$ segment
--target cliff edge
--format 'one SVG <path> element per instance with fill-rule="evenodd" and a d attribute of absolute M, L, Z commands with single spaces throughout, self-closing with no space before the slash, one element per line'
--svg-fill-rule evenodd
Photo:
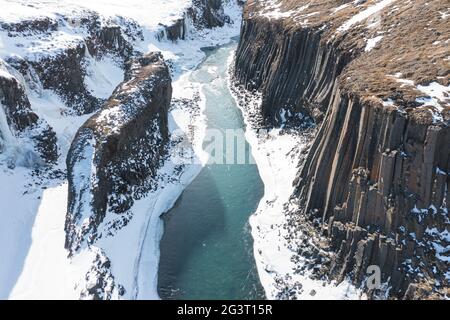
<path fill-rule="evenodd" d="M 360 287 L 365 286 L 368 266 L 379 266 L 386 291 L 366 289 L 372 297 L 380 295 L 397 298 L 442 298 L 448 293 L 450 277 L 449 257 L 450 157 L 450 87 L 448 1 L 296 1 L 283 0 L 259 1 L 249 0 L 245 6 L 240 45 L 236 53 L 235 80 L 249 90 L 261 92 L 260 127 L 271 127 L 289 124 L 300 129 L 299 122 L 315 128 L 315 135 L 301 164 L 292 198 L 298 209 L 290 213 L 292 234 L 299 230 L 316 241 L 315 255 L 320 258 L 310 265 L 321 263 L 315 275 L 341 281 L 348 277 Z M 304 246 L 297 254 L 311 250 L 311 246 Z"/>

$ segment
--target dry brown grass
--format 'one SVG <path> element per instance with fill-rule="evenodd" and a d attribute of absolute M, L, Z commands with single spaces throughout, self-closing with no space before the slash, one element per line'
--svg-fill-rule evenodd
<path fill-rule="evenodd" d="M 352 6 L 353 0 L 280 0 L 282 11 L 296 10 L 307 5 L 304 9 L 288 18 L 282 18 L 285 29 L 291 32 L 304 28 L 323 29 L 322 41 L 327 43 L 331 42 L 341 50 L 354 53 L 355 58 L 345 69 L 340 78 L 342 88 L 359 95 L 364 99 L 375 98 L 384 100 L 390 98 L 394 100 L 397 105 L 407 108 L 417 107 L 416 98 L 425 95 L 416 89 L 416 85 L 426 85 L 434 81 L 446 86 L 450 84 L 450 0 L 418 0 L 410 1 L 398 0 L 362 22 L 354 25 L 347 32 L 339 32 L 339 28 L 354 15 L 381 0 L 369 0 L 359 7 Z M 255 0 L 250 0 L 244 14 L 249 18 L 258 17 L 265 12 L 264 4 Z M 371 51 L 365 52 L 367 40 L 378 36 L 384 37 Z M 400 78 L 414 81 L 414 86 L 400 82 L 392 75 L 401 74 Z M 346 3 L 350 5 L 336 12 L 335 8 Z"/>

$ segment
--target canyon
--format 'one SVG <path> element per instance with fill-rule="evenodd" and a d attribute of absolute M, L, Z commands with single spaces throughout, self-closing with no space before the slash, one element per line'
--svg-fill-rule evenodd
<path fill-rule="evenodd" d="M 450 244 L 448 211 L 450 204 L 450 89 L 448 1 L 344 0 L 194 0 L 168 1 L 165 6 L 154 0 L 144 6 L 136 0 L 127 6 L 115 1 L 73 3 L 69 0 L 45 2 L 16 0 L 0 4 L 7 9 L 0 13 L 0 182 L 2 224 L 0 242 L 15 244 L 0 247 L 6 262 L 0 266 L 0 299 L 152 299 L 182 297 L 209 298 L 195 292 L 214 292 L 222 298 L 261 297 L 262 289 L 267 299 L 447 299 L 450 293 Z M 208 164 L 207 129 L 243 127 L 256 167 L 214 167 Z M 187 253 L 199 251 L 188 259 L 200 269 L 223 259 L 219 282 L 211 275 L 201 288 L 197 274 L 188 268 Z M 380 284 L 374 288 L 367 283 L 374 266 L 380 270 Z M 172 289 L 174 268 L 186 287 Z M 218 233 L 199 242 L 190 236 L 211 231 Z M 222 229 L 205 230 L 210 219 L 223 224 Z M 245 275 L 250 288 L 238 293 Z M 219 232 L 233 227 L 228 239 Z M 172 248 L 192 243 L 198 247 Z M 206 195 L 213 205 L 201 200 Z"/>

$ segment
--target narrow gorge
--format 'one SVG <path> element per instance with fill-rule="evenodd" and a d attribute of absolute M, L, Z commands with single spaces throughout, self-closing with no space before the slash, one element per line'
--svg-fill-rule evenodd
<path fill-rule="evenodd" d="M 285 300 L 328 299 L 449 299 L 450 293 L 450 60 L 449 1 L 389 0 L 130 0 L 126 5 L 117 0 L 94 1 L 52 0 L 0 0 L 0 244 L 0 299 L 172 300 L 185 299 L 272 299 Z"/>

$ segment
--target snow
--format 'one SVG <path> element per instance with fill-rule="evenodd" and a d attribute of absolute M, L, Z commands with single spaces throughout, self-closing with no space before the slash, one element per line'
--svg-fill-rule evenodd
<path fill-rule="evenodd" d="M 192 0 L 148 0 L 144 1 L 140 0 L 127 0 L 126 2 L 119 0 L 61 0 L 55 2 L 58 2 L 62 5 L 72 5 L 85 7 L 98 12 L 105 16 L 115 16 L 119 15 L 136 20 L 140 25 L 152 29 L 159 28 L 159 24 L 165 24 L 167 25 L 182 17 L 184 12 L 192 2 Z"/>
<path fill-rule="evenodd" d="M 403 73 L 395 73 L 397 74 L 387 76 L 394 78 L 397 82 L 401 83 L 401 87 L 407 86 L 411 87 L 415 87 L 418 91 L 424 94 L 416 99 L 416 102 L 420 104 L 424 107 L 433 107 L 431 111 L 433 119 L 433 123 L 438 123 L 443 121 L 442 112 L 444 108 L 450 105 L 450 86 L 444 86 L 437 82 L 433 82 L 426 86 L 422 85 L 418 85 L 416 86 L 414 81 L 409 79 L 405 79 L 401 78 Z M 385 105 L 393 105 L 392 99 L 391 102 L 387 101 L 382 102 Z"/>
<path fill-rule="evenodd" d="M 8 125 L 7 118 L 5 111 L 5 107 L 0 101 L 0 153 L 1 153 L 8 154 L 10 149 L 17 145 L 17 140 Z M 0 60 L 0 77 L 8 79 L 12 79 L 12 76 L 6 68 L 2 60 Z M 0 158 L 2 155 L 0 154 Z"/>
<path fill-rule="evenodd" d="M 64 249 L 65 233 L 63 228 L 65 217 L 65 207 L 67 203 L 67 182 L 43 192 L 42 199 L 37 208 L 36 220 L 33 225 L 31 232 L 31 245 L 25 260 L 22 272 L 9 297 L 11 299 L 77 299 L 79 296 L 79 288 L 74 288 L 74 284 L 80 282 L 89 268 L 94 257 L 92 252 L 86 250 L 77 255 L 73 260 L 67 258 L 68 252 Z"/>
<path fill-rule="evenodd" d="M 368 7 L 364 10 L 353 16 L 337 29 L 339 33 L 340 32 L 343 32 L 348 30 L 353 26 L 363 21 L 373 15 L 376 14 L 382 10 L 396 1 L 397 0 L 384 0 L 380 1 L 375 4 Z"/>
<path fill-rule="evenodd" d="M 7 69 L 6 66 L 2 60 L 0 60 L 0 77 L 8 79 L 12 79 L 12 75 L 10 73 Z"/>
<path fill-rule="evenodd" d="M 125 2 L 120 0 L 48 0 L 44 1 L 40 0 L 0 0 L 0 7 L 8 9 L 0 11 L 0 20 L 7 22 L 16 22 L 33 18 L 37 16 L 43 17 L 56 18 L 59 13 L 79 12 L 84 9 L 88 9 L 97 12 L 106 17 L 114 17 L 118 15 L 136 20 L 141 25 L 148 28 L 153 29 L 159 28 L 158 24 L 169 24 L 177 19 L 181 18 L 186 9 L 192 2 L 192 0 L 148 0 L 144 1 L 138 0 L 129 0 Z"/>
<path fill-rule="evenodd" d="M 111 260 L 111 271 L 117 284 L 124 285 L 125 291 L 124 299 L 157 299 L 157 272 L 159 256 L 159 241 L 162 231 L 162 221 L 159 217 L 173 205 L 185 187 L 193 180 L 207 160 L 207 154 L 201 149 L 206 125 L 203 113 L 204 99 L 200 94 L 200 115 L 192 115 L 189 109 L 172 109 L 169 115 L 169 127 L 171 132 L 190 132 L 191 127 L 195 128 L 191 147 L 194 160 L 179 173 L 174 172 L 177 161 L 168 161 L 158 172 L 159 188 L 141 200 L 136 201 L 132 209 L 133 216 L 127 225 L 111 237 L 104 237 L 88 248 L 83 249 L 72 258 L 68 258 L 68 253 L 64 248 L 64 226 L 67 203 L 67 183 L 65 179 L 45 179 L 36 183 L 26 168 L 7 169 L 3 159 L 4 154 L 0 154 L 0 196 L 9 201 L 0 201 L 0 213 L 2 220 L 0 227 L 0 243 L 9 244 L 0 247 L 3 262 L 0 266 L 0 298 L 23 299 L 78 299 L 83 288 L 88 287 L 95 279 L 85 277 L 98 253 L 103 252 Z M 186 40 L 173 43 L 165 40 L 158 42 L 155 37 L 164 24 L 169 24 L 182 16 L 191 1 L 181 0 L 118 1 L 114 0 L 89 1 L 57 0 L 44 1 L 0 0 L 0 21 L 16 22 L 37 17 L 47 17 L 58 20 L 58 14 L 81 15 L 86 8 L 99 12 L 105 21 L 118 15 L 136 20 L 143 29 L 144 39 L 133 42 L 135 49 L 143 52 L 160 51 L 173 67 L 173 98 L 191 98 L 200 90 L 189 82 L 189 74 L 206 56 L 199 48 L 227 43 L 231 38 L 239 35 L 241 10 L 233 3 L 228 3 L 224 9 L 236 23 L 212 30 L 194 30 L 192 26 Z M 64 171 L 67 152 L 77 130 L 91 115 L 77 116 L 67 115 L 67 107 L 53 91 L 43 89 L 38 79 L 24 79 L 19 73 L 14 75 L 24 86 L 33 110 L 55 130 L 61 157 L 56 167 Z M 86 36 L 83 31 L 69 25 L 62 28 L 50 39 L 34 34 L 12 38 L 4 37 L 4 50 L 0 52 L 1 58 L 14 53 L 35 60 L 47 54 L 56 54 L 66 47 L 80 44 Z M 85 61 L 87 68 L 85 83 L 94 96 L 106 99 L 123 78 L 123 73 L 111 57 L 105 56 L 99 61 L 87 54 Z M 79 168 L 79 175 L 92 175 L 91 156 L 90 148 L 86 148 L 85 161 Z M 114 218 L 108 216 L 99 228 L 105 228 Z M 9 128 L 3 122 L 2 133 L 9 134 Z M 0 108 L 0 126 L 3 112 Z M 82 220 L 90 216 L 86 212 Z"/>
<path fill-rule="evenodd" d="M 23 183 L 28 177 L 27 169 L 18 167 L 14 170 L 9 170 L 2 164 L 0 167 L 0 192 L 2 199 L 0 203 L 0 213 L 2 221 L 0 225 L 0 254 L 2 258 L 2 263 L 0 263 L 0 299 L 6 299 L 20 274 L 23 266 L 22 262 L 26 255 L 31 242 L 31 231 L 34 221 L 34 213 L 39 203 L 39 190 L 33 186 L 25 187 Z M 34 190 L 37 194 L 31 194 Z"/>
<path fill-rule="evenodd" d="M 380 42 L 383 38 L 383 36 L 377 36 L 373 38 L 367 40 L 367 43 L 365 48 L 365 52 L 369 52 L 370 51 L 374 48 L 375 48 L 379 41 Z"/>
<path fill-rule="evenodd" d="M 0 150 L 4 153 L 6 153 L 9 148 L 13 148 L 17 144 L 17 140 L 11 131 L 8 124 L 7 119 L 5 112 L 5 108 L 0 102 Z"/>
<path fill-rule="evenodd" d="M 261 95 L 256 95 L 253 101 L 243 106 L 239 101 L 239 97 L 234 93 L 237 105 L 241 108 L 246 126 L 246 138 L 252 149 L 252 154 L 255 160 L 265 187 L 264 195 L 256 211 L 250 218 L 250 223 L 254 240 L 254 254 L 259 276 L 268 299 L 275 299 L 277 295 L 276 276 L 284 277 L 290 277 L 289 283 L 301 283 L 304 289 L 296 293 L 296 298 L 304 300 L 313 299 L 361 299 L 361 292 L 347 281 L 337 284 L 333 282 L 326 285 L 321 281 L 311 279 L 310 274 L 301 275 L 295 272 L 296 264 L 290 259 L 296 254 L 288 248 L 286 229 L 282 228 L 286 222 L 285 205 L 289 203 L 289 199 L 294 190 L 293 182 L 298 172 L 298 167 L 300 151 L 305 148 L 306 142 L 301 135 L 287 133 L 275 128 L 268 131 L 267 135 L 256 131 L 252 126 L 250 114 L 261 102 Z M 310 295 L 313 289 L 317 294 Z"/>
<path fill-rule="evenodd" d="M 86 71 L 87 74 L 84 81 L 89 91 L 96 97 L 106 99 L 110 97 L 117 84 L 122 82 L 124 77 L 124 72 L 117 64 L 112 57 L 105 56 L 100 60 L 94 59 L 86 49 L 87 63 L 88 65 Z"/>
<path fill-rule="evenodd" d="M 96 140 L 91 136 L 85 143 L 82 150 L 83 151 L 80 156 L 80 160 L 73 167 L 74 187 L 76 190 L 80 190 L 80 195 L 76 200 L 74 206 L 76 208 L 82 208 L 80 217 L 76 217 L 76 221 L 82 221 L 81 225 L 81 229 L 89 226 L 92 215 L 90 204 L 93 202 L 93 195 L 91 191 L 94 189 L 97 184 L 97 176 L 96 167 L 94 163 Z"/>
<path fill-rule="evenodd" d="M 436 258 L 446 263 L 450 263 L 450 232 L 446 229 L 440 231 L 436 228 L 427 228 L 425 231 L 426 234 L 430 236 L 434 239 L 431 243 L 435 251 Z"/>
<path fill-rule="evenodd" d="M 264 2 L 263 7 L 264 5 L 264 11 L 261 15 L 270 19 L 280 19 L 290 17 L 307 9 L 309 6 L 308 4 L 295 9 L 296 10 L 282 11 L 281 7 L 282 3 L 278 0 L 266 0 L 260 2 Z"/>
<path fill-rule="evenodd" d="M 433 119 L 433 123 L 438 123 L 443 121 L 442 113 L 445 107 L 450 106 L 450 86 L 444 86 L 436 82 L 432 82 L 427 86 L 419 85 L 415 88 L 426 95 L 419 97 L 415 100 L 424 106 L 430 106 L 434 108 L 431 111 Z"/>
<path fill-rule="evenodd" d="M 333 13 L 339 12 L 340 11 L 346 8 L 350 5 L 349 3 L 345 3 L 333 9 Z"/>
<path fill-rule="evenodd" d="M 425 103 L 428 103 L 436 107 L 440 111 L 442 111 L 444 106 L 450 105 L 450 86 L 444 86 L 436 82 L 432 82 L 427 86 L 417 85 L 417 89 L 428 96 L 430 98 L 419 98 L 419 100 Z"/>

